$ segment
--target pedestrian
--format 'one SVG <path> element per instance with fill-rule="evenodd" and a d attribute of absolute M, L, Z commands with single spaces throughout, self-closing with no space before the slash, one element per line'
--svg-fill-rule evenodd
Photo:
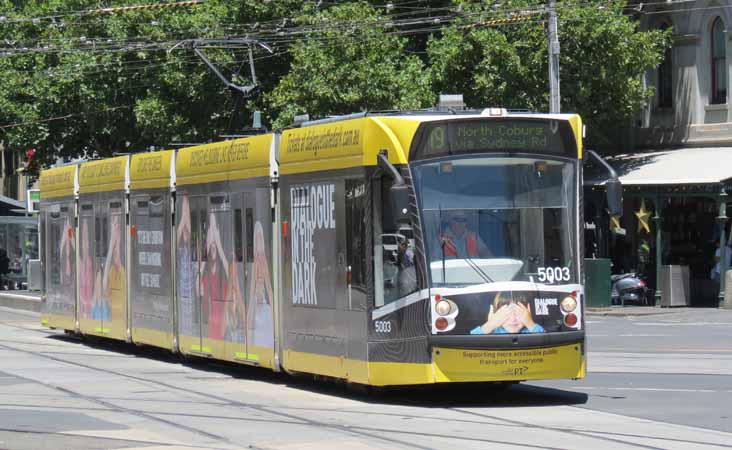
<path fill-rule="evenodd" d="M 4 290 L 8 290 L 8 281 L 6 276 L 10 270 L 10 262 L 9 258 L 7 254 L 7 250 L 3 248 L 0 248 L 0 284 Z"/>
<path fill-rule="evenodd" d="M 710 278 L 719 284 L 721 275 L 721 249 L 719 239 L 715 243 L 714 265 L 711 271 Z M 726 269 L 730 269 L 730 264 L 732 261 L 732 247 L 730 247 L 728 242 L 725 248 L 725 255 Z"/>

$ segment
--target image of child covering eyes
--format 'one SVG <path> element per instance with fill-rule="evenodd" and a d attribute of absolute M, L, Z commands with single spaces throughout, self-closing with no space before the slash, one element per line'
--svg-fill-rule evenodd
<path fill-rule="evenodd" d="M 534 322 L 531 312 L 531 307 L 528 300 L 524 297 L 520 296 L 512 297 L 505 297 L 499 292 L 494 299 L 489 311 L 487 321 L 483 324 L 471 330 L 470 334 L 492 334 L 541 333 L 545 332 L 544 328 L 540 325 Z"/>

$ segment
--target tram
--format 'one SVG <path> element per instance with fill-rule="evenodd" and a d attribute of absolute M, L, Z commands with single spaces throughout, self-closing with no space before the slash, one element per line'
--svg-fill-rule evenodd
<path fill-rule="evenodd" d="M 449 114 L 442 112 L 365 113 L 309 122 L 273 133 L 169 151 L 138 154 L 48 169 L 41 173 L 41 225 L 45 284 L 41 320 L 46 327 L 159 347 L 175 352 L 265 367 L 277 371 L 320 375 L 373 386 L 584 377 L 586 364 L 580 191 L 582 179 L 582 123 L 579 115 L 512 114 L 498 108 Z"/>

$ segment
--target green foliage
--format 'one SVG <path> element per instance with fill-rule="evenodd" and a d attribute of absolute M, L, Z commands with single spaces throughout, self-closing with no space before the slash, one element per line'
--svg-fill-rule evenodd
<path fill-rule="evenodd" d="M 589 125 L 590 132 L 625 126 L 653 94 L 653 90 L 641 84 L 643 73 L 661 63 L 664 49 L 670 44 L 670 32 L 655 31 L 639 32 L 635 20 L 623 14 L 625 2 L 567 0 L 558 3 L 562 112 L 578 112 Z M 498 17 L 491 6 L 462 1 L 465 18 L 429 41 L 428 48 L 433 85 L 438 92 L 464 94 L 467 104 L 474 106 L 504 106 L 510 108 L 525 108 L 536 111 L 547 111 L 549 95 L 548 74 L 548 42 L 542 15 L 535 15 L 525 21 L 492 27 L 468 26 L 477 21 L 489 21 Z M 544 1 L 526 0 L 503 2 L 503 7 L 510 10 L 540 11 Z M 595 141 L 603 141 L 603 135 L 594 134 Z"/>
<path fill-rule="evenodd" d="M 298 20 L 303 26 L 318 26 L 326 31 L 310 34 L 292 46 L 292 63 L 289 71 L 267 98 L 276 119 L 275 126 L 288 125 L 296 114 L 307 113 L 313 118 L 321 118 L 333 114 L 346 114 L 363 110 L 384 110 L 421 108 L 431 104 L 433 97 L 422 63 L 416 56 L 405 55 L 406 40 L 387 32 L 380 14 L 366 3 L 354 2 L 334 7 L 324 12 L 302 15 Z"/>
<path fill-rule="evenodd" d="M 548 108 L 547 46 L 543 13 L 528 21 L 498 26 L 485 26 L 484 21 L 506 17 L 506 10 L 537 10 L 545 3 L 534 0 L 510 0 L 499 7 L 485 2 L 439 0 L 419 3 L 425 14 L 446 15 L 460 7 L 457 20 L 429 25 L 429 33 L 419 32 L 425 25 L 394 27 L 393 20 L 414 14 L 414 6 L 394 2 L 394 8 L 387 9 L 382 1 L 317 2 L 241 0 L 207 0 L 204 6 L 181 9 L 135 11 L 111 15 L 74 14 L 99 7 L 98 0 L 0 0 L 0 79 L 0 141 L 15 151 L 38 148 L 37 158 L 49 162 L 58 157 L 90 156 L 168 146 L 171 142 L 207 142 L 228 131 L 243 127 L 248 120 L 231 114 L 239 101 L 188 47 L 175 45 L 186 39 L 256 35 L 273 47 L 274 54 L 255 52 L 259 91 L 243 104 L 246 111 L 260 109 L 273 127 L 286 126 L 295 114 L 307 112 L 314 118 L 366 110 L 412 109 L 432 106 L 438 93 L 463 93 L 469 106 L 502 106 L 542 111 Z M 640 82 L 643 71 L 659 64 L 671 31 L 638 33 L 634 20 L 622 14 L 624 3 L 566 0 L 560 3 L 561 78 L 562 110 L 579 112 L 590 125 L 590 132 L 627 123 L 653 92 Z M 247 85 L 249 77 L 246 49 L 207 49 L 206 54 L 227 76 Z M 135 0 L 103 2 L 115 7 L 147 3 Z"/>

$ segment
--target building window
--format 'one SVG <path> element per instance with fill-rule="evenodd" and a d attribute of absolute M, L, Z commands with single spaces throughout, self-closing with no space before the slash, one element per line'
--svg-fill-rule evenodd
<path fill-rule="evenodd" d="M 726 59 L 725 36 L 724 25 L 721 18 L 717 17 L 714 21 L 712 27 L 712 40 L 711 60 L 712 82 L 712 103 L 717 104 L 726 103 L 726 88 L 727 80 Z"/>
<path fill-rule="evenodd" d="M 672 48 L 670 47 L 665 50 L 664 58 L 658 69 L 657 85 L 658 99 L 658 106 L 664 108 L 669 108 L 673 105 L 672 98 Z M 661 30 L 666 30 L 670 27 L 668 23 L 663 23 L 660 27 Z"/>

